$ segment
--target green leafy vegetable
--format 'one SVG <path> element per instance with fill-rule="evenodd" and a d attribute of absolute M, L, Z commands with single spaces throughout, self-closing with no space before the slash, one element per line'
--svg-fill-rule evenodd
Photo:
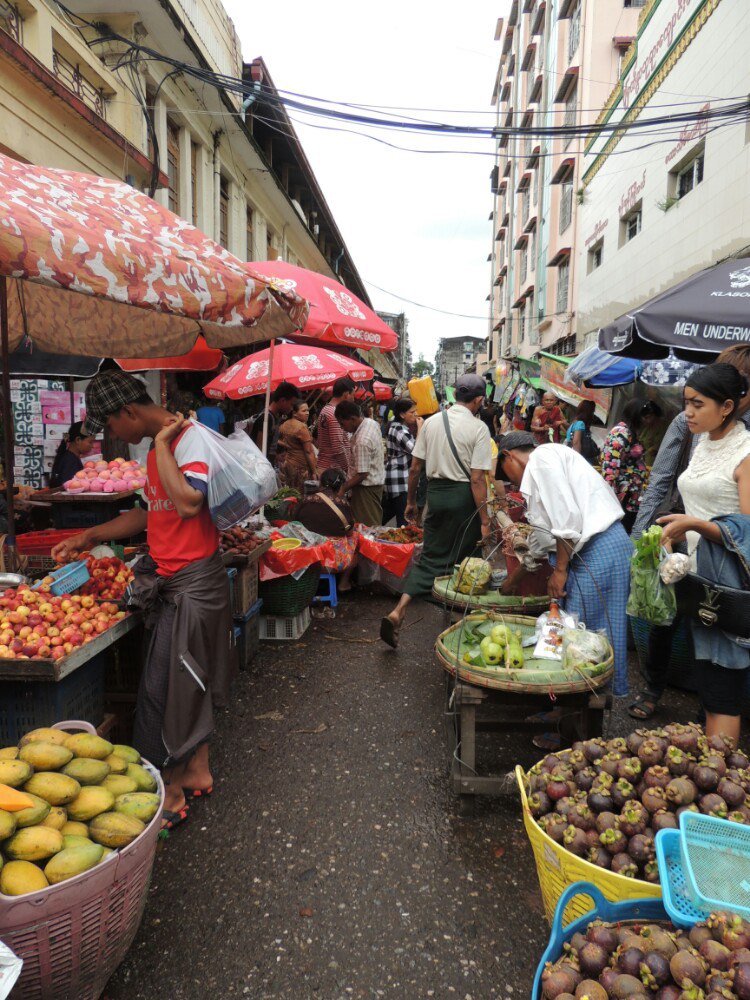
<path fill-rule="evenodd" d="M 666 625 L 672 621 L 676 613 L 676 599 L 673 586 L 664 584 L 659 575 L 662 547 L 661 543 L 662 529 L 659 525 L 653 525 L 642 534 L 635 542 L 635 551 L 631 560 L 631 572 L 630 593 L 627 608 L 627 613 L 656 625 Z"/>

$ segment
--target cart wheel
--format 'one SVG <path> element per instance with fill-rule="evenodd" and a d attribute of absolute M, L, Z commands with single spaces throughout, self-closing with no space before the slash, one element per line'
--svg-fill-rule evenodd
<path fill-rule="evenodd" d="M 475 814 L 475 804 L 476 796 L 472 794 L 459 794 L 458 811 L 459 816 L 466 818 L 473 818 Z"/>

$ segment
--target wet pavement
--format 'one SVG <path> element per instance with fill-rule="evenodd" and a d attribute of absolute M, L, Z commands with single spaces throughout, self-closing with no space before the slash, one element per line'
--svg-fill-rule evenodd
<path fill-rule="evenodd" d="M 444 672 L 436 665 L 432 645 L 445 625 L 442 610 L 427 604 L 414 605 L 397 654 L 375 640 L 380 616 L 393 605 L 389 598 L 359 595 L 332 620 L 318 619 L 298 644 L 262 644 L 256 663 L 236 681 L 233 705 L 221 715 L 214 753 L 215 795 L 193 806 L 189 821 L 160 848 L 141 932 L 104 995 L 110 1000 L 188 1000 L 225 997 L 340 1000 L 377 997 L 474 999 L 528 997 L 534 972 L 548 936 L 536 874 L 512 781 L 506 798 L 480 799 L 474 818 L 461 818 L 448 779 L 449 759 Z M 486 766 L 510 772 L 515 762 L 528 766 L 541 756 L 525 735 L 490 739 L 481 749 Z M 689 719 L 696 709 L 693 698 L 670 694 L 670 718 Z M 608 721 L 607 735 L 623 735 L 635 727 L 621 710 Z"/>

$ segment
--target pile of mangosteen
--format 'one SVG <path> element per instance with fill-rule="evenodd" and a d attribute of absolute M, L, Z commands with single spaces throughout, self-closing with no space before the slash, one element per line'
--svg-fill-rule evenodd
<path fill-rule="evenodd" d="M 665 828 L 677 828 L 681 812 L 690 810 L 750 825 L 750 759 L 725 736 L 706 737 L 700 726 L 671 724 L 661 729 L 639 729 L 624 739 L 592 739 L 574 744 L 571 749 L 548 755 L 528 771 L 529 807 L 536 822 L 556 843 L 589 862 L 623 876 L 659 883 L 654 844 L 655 833 Z"/>
<path fill-rule="evenodd" d="M 625 924 L 611 925 L 596 921 L 591 922 L 583 933 L 574 934 L 559 960 L 546 966 L 542 975 L 542 997 L 546 1000 L 625 1000 L 629 998 L 650 998 L 654 1000 L 750 1000 L 750 924 L 734 914 L 719 911 L 687 931 L 676 930 L 669 924 Z"/>

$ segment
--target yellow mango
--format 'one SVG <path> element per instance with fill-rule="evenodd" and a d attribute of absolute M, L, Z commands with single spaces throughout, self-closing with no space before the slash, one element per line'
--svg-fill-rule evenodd
<path fill-rule="evenodd" d="M 85 846 L 93 843 L 90 838 L 78 835 L 63 835 L 63 849 L 66 849 L 77 846 Z"/>
<path fill-rule="evenodd" d="M 110 774 L 101 784 L 101 787 L 108 789 L 115 796 L 132 792 L 136 792 L 138 788 L 137 782 L 132 778 L 125 775 Z"/>
<path fill-rule="evenodd" d="M 25 784 L 31 777 L 33 773 L 33 767 L 24 761 L 16 759 L 0 759 L 0 784 L 4 784 L 14 788 L 17 788 Z"/>
<path fill-rule="evenodd" d="M 81 786 L 98 785 L 110 774 L 110 765 L 104 761 L 83 757 L 72 759 L 62 770 L 62 773 L 76 780 Z"/>
<path fill-rule="evenodd" d="M 36 795 L 30 793 L 26 793 L 33 802 L 32 806 L 14 813 L 18 829 L 41 825 L 51 811 L 50 803 Z"/>
<path fill-rule="evenodd" d="M 90 836 L 94 841 L 107 847 L 116 848 L 123 848 L 132 842 L 145 828 L 145 824 L 136 818 L 115 812 L 106 812 L 93 819 L 89 825 Z"/>
<path fill-rule="evenodd" d="M 15 831 L 17 826 L 16 814 L 4 810 L 0 810 L 0 841 L 4 840 L 11 836 Z"/>
<path fill-rule="evenodd" d="M 79 836 L 84 838 L 88 838 L 88 826 L 82 822 L 68 820 L 62 827 L 60 832 L 65 836 Z"/>
<path fill-rule="evenodd" d="M 51 859 L 44 868 L 44 874 L 50 884 L 53 885 L 83 873 L 98 864 L 102 856 L 102 847 L 97 844 L 90 843 L 85 845 L 73 846 L 62 850 Z"/>
<path fill-rule="evenodd" d="M 68 805 L 67 810 L 70 819 L 81 822 L 87 822 L 100 814 L 111 810 L 114 804 L 114 795 L 108 789 L 97 786 L 84 786 L 80 791 L 78 796 Z"/>
<path fill-rule="evenodd" d="M 115 800 L 114 810 L 125 815 L 133 816 L 147 824 L 152 820 L 161 806 L 161 800 L 158 794 L 139 792 L 119 795 Z"/>
<path fill-rule="evenodd" d="M 63 826 L 67 821 L 67 814 L 64 808 L 57 806 L 51 808 L 49 813 L 40 825 L 46 826 L 57 830 L 61 830 Z"/>
<path fill-rule="evenodd" d="M 0 872 L 0 892 L 8 896 L 22 896 L 46 888 L 49 884 L 42 870 L 36 865 L 30 862 L 21 860 L 15 860 L 7 863 Z"/>
<path fill-rule="evenodd" d="M 23 747 L 32 742 L 45 742 L 60 745 L 64 744 L 69 735 L 66 731 L 50 728 L 40 728 L 30 732 L 23 737 L 19 743 L 19 747 Z"/>
<path fill-rule="evenodd" d="M 113 752 L 112 744 L 96 735 L 87 733 L 77 733 L 73 735 L 68 735 L 65 741 L 65 746 L 72 751 L 74 756 L 104 760 Z"/>
<path fill-rule="evenodd" d="M 122 775 L 126 773 L 128 764 L 129 762 L 124 758 L 114 753 L 106 757 L 106 762 L 109 766 L 113 774 Z"/>
<path fill-rule="evenodd" d="M 19 751 L 18 747 L 6 747 L 0 749 L 0 759 L 15 759 L 18 757 Z"/>
<path fill-rule="evenodd" d="M 127 776 L 132 778 L 136 782 L 138 791 L 147 792 L 156 792 L 157 788 L 157 784 L 154 778 L 145 768 L 138 764 L 129 764 L 127 770 Z"/>
<path fill-rule="evenodd" d="M 20 829 L 3 843 L 3 852 L 10 860 L 36 861 L 48 858 L 62 850 L 63 846 L 63 837 L 60 832 L 39 825 L 31 827 Z"/>
<path fill-rule="evenodd" d="M 41 797 L 52 806 L 64 806 L 74 800 L 81 791 L 81 787 L 79 783 L 66 775 L 54 772 L 36 772 L 24 786 L 24 791 Z"/>
<path fill-rule="evenodd" d="M 39 741 L 30 743 L 20 749 L 18 755 L 19 759 L 28 763 L 37 771 L 49 772 L 58 770 L 68 763 L 73 757 L 72 751 L 61 745 Z"/>
<path fill-rule="evenodd" d="M 114 754 L 124 759 L 129 763 L 139 764 L 141 759 L 139 752 L 132 746 L 115 744 L 113 750 Z"/>

